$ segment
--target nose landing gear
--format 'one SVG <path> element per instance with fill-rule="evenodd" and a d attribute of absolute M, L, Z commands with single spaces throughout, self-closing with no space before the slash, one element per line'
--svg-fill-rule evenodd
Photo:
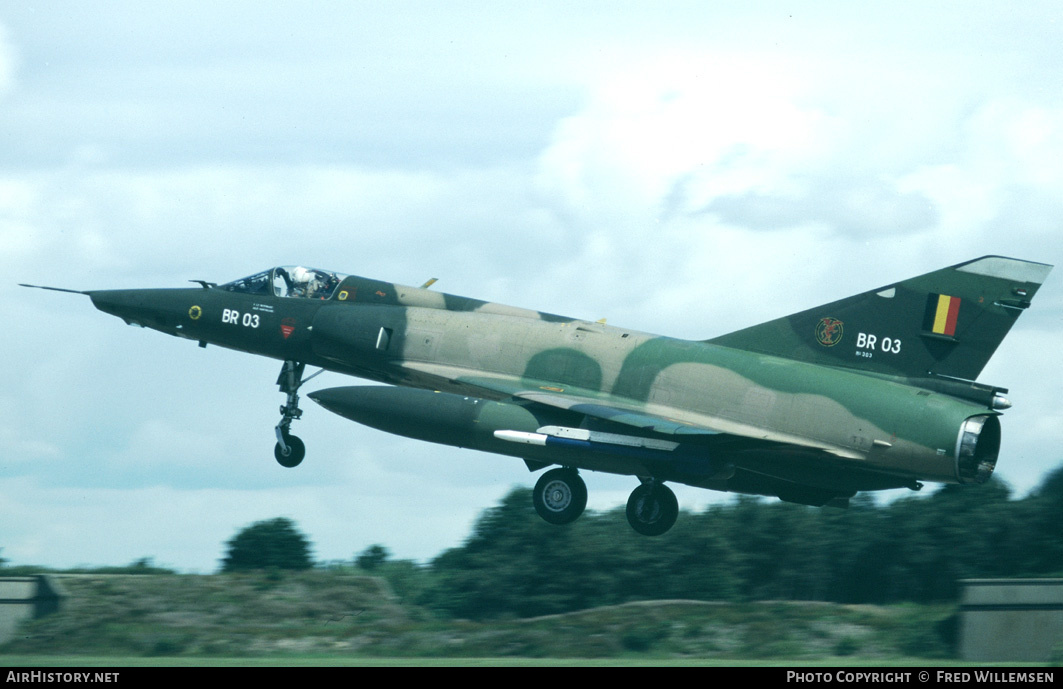
<path fill-rule="evenodd" d="M 305 379 L 301 378 L 306 367 L 304 362 L 284 361 L 277 383 L 281 392 L 287 395 L 286 403 L 280 407 L 281 419 L 275 428 L 277 440 L 274 450 L 275 459 L 282 467 L 291 468 L 299 465 L 305 456 L 305 445 L 299 437 L 290 434 L 290 424 L 301 417 L 302 413 L 299 403 L 298 389 L 303 384 L 323 372 L 319 371 Z"/>

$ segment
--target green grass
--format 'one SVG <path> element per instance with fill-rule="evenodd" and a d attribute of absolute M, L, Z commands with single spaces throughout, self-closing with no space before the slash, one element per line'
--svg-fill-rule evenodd
<path fill-rule="evenodd" d="M 690 601 L 647 601 L 528 619 L 509 619 L 481 622 L 442 619 L 421 608 L 402 603 L 382 579 L 346 572 L 313 571 L 286 575 L 175 575 L 132 576 L 89 574 L 57 577 L 68 596 L 61 611 L 23 626 L 17 639 L 0 648 L 0 664 L 49 664 L 70 659 L 72 664 L 214 665 L 269 664 L 576 664 L 791 664 L 824 662 L 828 665 L 937 664 L 953 656 L 955 610 L 949 606 L 854 606 L 797 602 L 713 603 Z"/>

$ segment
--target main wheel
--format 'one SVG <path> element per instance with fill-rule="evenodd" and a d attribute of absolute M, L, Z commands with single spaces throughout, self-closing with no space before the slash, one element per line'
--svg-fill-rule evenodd
<path fill-rule="evenodd" d="M 299 465 L 305 456 L 305 445 L 301 439 L 296 436 L 288 435 L 286 432 L 283 437 L 286 449 L 279 442 L 275 444 L 274 453 L 276 461 L 282 466 L 288 468 L 293 468 Z"/>
<path fill-rule="evenodd" d="M 585 509 L 587 500 L 587 491 L 585 483 L 575 470 L 563 468 L 557 468 L 544 473 L 537 482 L 533 491 L 533 503 L 536 511 L 542 519 L 553 524 L 565 524 L 570 523 L 579 517 Z"/>
<path fill-rule="evenodd" d="M 626 514 L 630 525 L 638 533 L 648 536 L 655 536 L 663 534 L 673 526 L 678 516 L 678 502 L 674 493 L 664 484 L 652 482 L 639 485 L 631 494 L 627 504 Z"/>

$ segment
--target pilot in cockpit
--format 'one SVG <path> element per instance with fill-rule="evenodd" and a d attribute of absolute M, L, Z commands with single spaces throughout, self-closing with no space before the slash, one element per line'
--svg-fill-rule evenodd
<path fill-rule="evenodd" d="M 297 266 L 291 268 L 287 271 L 289 280 L 289 291 L 288 296 L 293 297 L 303 297 L 307 296 L 308 288 L 312 275 L 305 267 Z"/>
<path fill-rule="evenodd" d="M 275 273 L 283 282 L 283 287 L 275 282 L 278 296 L 327 299 L 335 289 L 339 282 L 339 278 L 333 274 L 300 266 L 284 268 L 276 268 Z"/>
<path fill-rule="evenodd" d="M 331 291 L 329 287 L 329 282 L 326 274 L 318 271 L 308 271 L 309 275 L 306 288 L 306 294 L 307 298 L 318 298 L 322 299 L 327 297 Z"/>

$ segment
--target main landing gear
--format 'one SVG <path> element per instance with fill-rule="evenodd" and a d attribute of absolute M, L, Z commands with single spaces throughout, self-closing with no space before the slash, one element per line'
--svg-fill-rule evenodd
<path fill-rule="evenodd" d="M 583 513 L 587 502 L 587 487 L 574 468 L 553 468 L 541 476 L 533 489 L 533 504 L 538 515 L 547 522 L 559 525 L 571 523 Z M 627 504 L 626 514 L 630 525 L 638 533 L 648 536 L 662 535 L 675 524 L 678 514 L 678 501 L 672 490 L 659 481 L 647 479 L 632 492 Z"/>
<path fill-rule="evenodd" d="M 558 468 L 545 472 L 537 482 L 533 491 L 533 504 L 538 515 L 547 522 L 558 525 L 571 523 L 583 513 L 587 502 L 587 487 L 574 468 Z"/>
<path fill-rule="evenodd" d="M 662 483 L 652 480 L 643 483 L 632 492 L 627 503 L 626 515 L 630 525 L 638 533 L 648 536 L 655 536 L 663 534 L 673 526 L 678 516 L 678 502 L 674 493 Z"/>
<path fill-rule="evenodd" d="M 299 437 L 289 434 L 291 422 L 301 417 L 302 413 L 299 403 L 298 389 L 303 384 L 322 372 L 320 371 L 305 379 L 301 378 L 306 367 L 304 362 L 284 361 L 277 383 L 281 392 L 287 395 L 286 403 L 280 407 L 281 420 L 275 428 L 277 440 L 274 450 L 275 460 L 284 467 L 291 468 L 299 465 L 305 456 L 305 445 Z"/>

